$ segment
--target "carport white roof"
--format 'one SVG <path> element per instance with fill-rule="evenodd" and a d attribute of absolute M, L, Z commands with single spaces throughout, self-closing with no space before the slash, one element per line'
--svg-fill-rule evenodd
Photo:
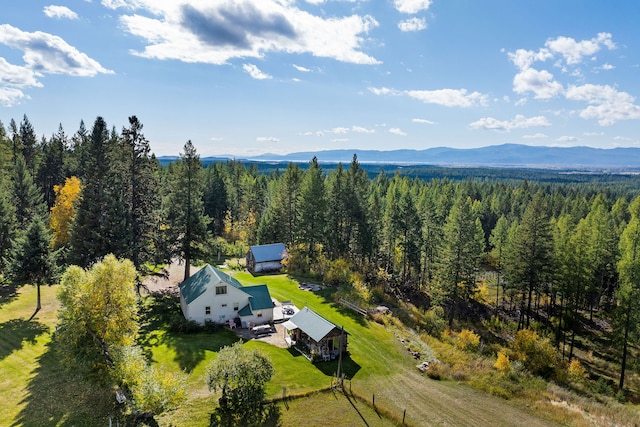
<path fill-rule="evenodd" d="M 307 307 L 306 306 L 287 321 L 282 324 L 287 330 L 300 329 L 315 341 L 318 342 L 320 341 L 335 328 L 342 329 Z"/>

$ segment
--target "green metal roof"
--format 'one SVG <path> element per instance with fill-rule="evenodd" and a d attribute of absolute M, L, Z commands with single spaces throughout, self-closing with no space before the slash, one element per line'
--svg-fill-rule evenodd
<path fill-rule="evenodd" d="M 320 341 L 335 328 L 342 329 L 313 311 L 306 306 L 288 320 L 292 323 L 315 341 L 318 342 Z"/>
<path fill-rule="evenodd" d="M 274 308 L 274 304 L 270 296 L 270 294 L 266 284 L 262 284 L 260 285 L 252 286 L 243 288 L 243 291 L 250 295 L 249 303 L 252 311 Z"/>
<path fill-rule="evenodd" d="M 244 291 L 245 289 L 238 280 L 216 268 L 213 267 L 208 264 L 178 286 L 187 304 L 192 302 L 205 292 L 214 283 L 224 282 L 225 283 L 236 288 Z"/>

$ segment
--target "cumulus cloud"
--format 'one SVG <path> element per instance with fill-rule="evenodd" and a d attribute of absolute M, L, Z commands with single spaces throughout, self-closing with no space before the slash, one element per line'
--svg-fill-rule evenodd
<path fill-rule="evenodd" d="M 414 118 L 413 117 L 412 122 L 416 123 L 432 125 L 434 125 L 437 123 L 430 120 L 418 118 Z"/>
<path fill-rule="evenodd" d="M 562 94 L 564 89 L 562 84 L 556 80 L 551 72 L 535 68 L 534 63 L 555 60 L 552 65 L 560 67 L 561 71 L 575 78 L 582 78 L 583 74 L 581 70 L 577 68 L 571 70 L 566 67 L 575 67 L 581 64 L 585 57 L 591 57 L 603 48 L 616 49 L 610 33 L 600 33 L 595 37 L 589 40 L 577 41 L 573 38 L 562 36 L 547 40 L 544 47 L 536 51 L 521 49 L 508 53 L 509 58 L 519 70 L 513 80 L 513 91 L 522 94 L 532 92 L 537 99 L 549 99 Z M 609 64 L 605 64 L 598 69 L 608 70 L 614 67 Z"/>
<path fill-rule="evenodd" d="M 394 0 L 394 4 L 396 8 L 399 12 L 410 14 L 414 14 L 424 10 L 428 10 L 433 0 Z"/>
<path fill-rule="evenodd" d="M 533 92 L 536 99 L 548 99 L 553 97 L 562 92 L 563 88 L 561 84 L 553 79 L 553 75 L 549 72 L 545 70 L 537 70 L 532 68 L 528 68 L 515 75 L 513 82 L 513 88 L 514 92 L 521 94 L 529 92 Z"/>
<path fill-rule="evenodd" d="M 360 64 L 378 64 L 378 60 L 364 53 L 362 49 L 369 31 L 379 25 L 372 16 L 353 15 L 349 16 L 325 18 L 297 8 L 295 2 L 276 0 L 245 0 L 210 2 L 195 0 L 182 0 L 159 2 L 155 0 L 103 0 L 102 4 L 113 9 L 122 8 L 125 13 L 119 17 L 124 31 L 143 39 L 147 44 L 142 51 L 133 52 L 142 57 L 158 59 L 175 59 L 185 62 L 196 63 L 224 64 L 234 58 L 260 58 L 269 52 L 306 54 L 329 58 L 344 62 Z"/>
<path fill-rule="evenodd" d="M 597 37 L 587 40 L 577 41 L 573 38 L 561 36 L 555 39 L 551 39 L 546 42 L 545 46 L 552 51 L 559 54 L 563 57 L 567 64 L 572 65 L 580 63 L 585 56 L 590 56 L 599 51 L 604 46 L 611 50 L 616 48 L 615 44 L 612 40 L 612 35 L 608 33 L 599 33 Z"/>
<path fill-rule="evenodd" d="M 43 32 L 25 32 L 8 24 L 1 24 L 0 29 L 0 43 L 23 52 L 22 58 L 25 64 L 19 65 L 9 63 L 5 58 L 0 57 L 0 104 L 9 106 L 18 104 L 20 100 L 29 98 L 23 93 L 23 88 L 44 86 L 38 79 L 47 74 L 60 74 L 74 76 L 90 77 L 101 73 L 110 74 L 114 72 L 103 67 L 99 63 L 65 42 L 62 38 Z"/>
<path fill-rule="evenodd" d="M 113 71 L 104 68 L 97 62 L 67 43 L 60 37 L 39 31 L 33 32 L 25 32 L 8 24 L 1 24 L 0 29 L 0 43 L 24 51 L 23 59 L 27 68 L 33 71 L 36 75 L 49 74 L 63 74 L 75 76 L 94 76 L 100 73 L 113 73 Z"/>
<path fill-rule="evenodd" d="M 398 27 L 401 31 L 405 32 L 420 31 L 426 29 L 427 27 L 425 18 L 419 18 L 413 17 L 406 20 L 402 21 L 398 23 Z"/>
<path fill-rule="evenodd" d="M 527 118 L 522 115 L 516 115 L 513 120 L 503 121 L 490 117 L 482 118 L 475 122 L 469 124 L 470 128 L 481 129 L 485 129 L 499 131 L 508 132 L 514 129 L 523 129 L 533 127 L 541 127 L 550 126 L 550 124 L 544 116 L 538 116 Z"/>
<path fill-rule="evenodd" d="M 256 142 L 269 142 L 273 143 L 281 141 L 280 140 L 280 139 L 273 137 L 257 137 L 256 140 Z"/>
<path fill-rule="evenodd" d="M 400 128 L 390 128 L 389 131 L 389 133 L 400 136 L 407 136 L 407 133 L 403 132 Z"/>
<path fill-rule="evenodd" d="M 243 64 L 243 68 L 252 78 L 260 80 L 266 79 L 270 79 L 273 77 L 261 71 L 256 65 L 252 64 Z"/>
<path fill-rule="evenodd" d="M 54 5 L 50 5 L 45 7 L 44 7 L 43 11 L 46 16 L 50 18 L 61 19 L 68 19 L 75 20 L 79 18 L 77 14 L 73 11 L 67 7 Z"/>
<path fill-rule="evenodd" d="M 634 104 L 636 98 L 625 92 L 619 91 L 612 87 L 607 85 L 599 85 L 588 84 L 579 86 L 571 86 L 567 89 L 566 94 L 567 99 L 586 102 L 590 105 L 579 113 L 579 116 L 584 119 L 596 119 L 601 126 L 608 126 L 622 120 L 636 120 L 640 119 L 640 106 Z"/>
<path fill-rule="evenodd" d="M 0 105 L 8 107 L 14 106 L 14 105 L 18 104 L 21 99 L 28 98 L 22 91 L 16 88 L 4 87 L 0 86 Z"/>
<path fill-rule="evenodd" d="M 470 107 L 480 105 L 487 105 L 488 96 L 477 92 L 468 93 L 467 89 L 441 89 L 439 90 L 433 90 L 429 91 L 425 90 L 415 90 L 405 91 L 406 95 L 424 102 L 441 105 L 449 107 Z"/>

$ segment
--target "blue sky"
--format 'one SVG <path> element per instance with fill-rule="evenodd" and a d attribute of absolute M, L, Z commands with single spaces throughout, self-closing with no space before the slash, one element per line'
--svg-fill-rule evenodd
<path fill-rule="evenodd" d="M 82 119 L 89 129 L 98 115 L 120 131 L 130 115 L 137 115 L 156 155 L 178 155 L 187 140 L 192 140 L 201 156 L 228 154 L 241 157 L 259 154 L 336 149 L 423 149 L 442 146 L 465 148 L 511 143 L 554 146 L 588 146 L 605 148 L 640 146 L 640 1 L 554 0 L 228 0 L 28 0 L 5 6 L 0 17 L 0 118 L 6 129 L 12 117 L 18 124 L 25 113 L 39 135 L 51 136 L 61 123 L 68 136 L 76 132 Z"/>

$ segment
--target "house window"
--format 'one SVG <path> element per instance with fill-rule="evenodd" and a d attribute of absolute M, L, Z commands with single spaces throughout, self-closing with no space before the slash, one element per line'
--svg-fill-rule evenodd
<path fill-rule="evenodd" d="M 234 311 L 238 311 L 239 309 L 239 303 L 234 303 Z"/>
<path fill-rule="evenodd" d="M 258 311 L 257 313 L 257 317 L 262 317 L 262 311 Z"/>
<path fill-rule="evenodd" d="M 211 313 L 211 308 L 210 306 L 206 306 L 205 309 L 205 315 L 210 315 Z"/>
<path fill-rule="evenodd" d="M 220 306 L 224 307 L 227 307 L 227 304 L 223 304 Z"/>
<path fill-rule="evenodd" d="M 227 293 L 227 287 L 225 286 L 216 286 L 216 295 L 228 294 Z"/>

